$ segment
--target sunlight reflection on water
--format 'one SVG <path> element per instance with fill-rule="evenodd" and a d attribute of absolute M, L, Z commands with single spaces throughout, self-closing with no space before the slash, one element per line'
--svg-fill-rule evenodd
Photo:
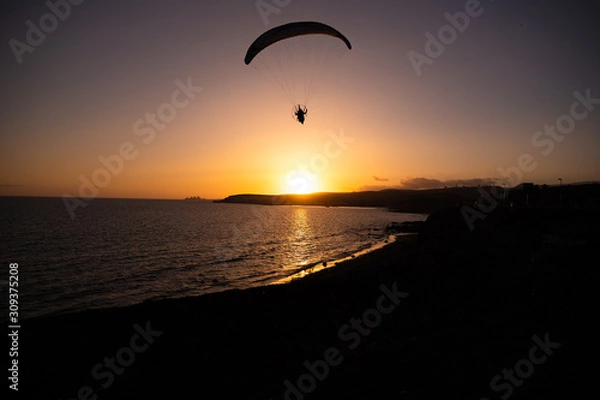
<path fill-rule="evenodd" d="M 181 297 L 231 289 L 239 289 L 268 284 L 322 262 L 346 257 L 385 239 L 384 227 L 393 221 L 424 220 L 424 215 L 394 213 L 379 209 L 333 207 L 259 206 L 171 201 L 94 199 L 76 221 L 70 219 L 60 198 L 1 198 L 0 219 L 4 229 L 0 233 L 0 249 L 7 260 L 19 262 L 23 289 L 26 294 L 21 305 L 24 315 L 33 316 L 94 308 L 125 306 L 151 299 Z"/>

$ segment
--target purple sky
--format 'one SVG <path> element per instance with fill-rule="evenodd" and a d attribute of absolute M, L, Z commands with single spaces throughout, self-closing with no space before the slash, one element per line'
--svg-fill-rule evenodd
<path fill-rule="evenodd" d="M 37 45 L 17 56 L 11 46 L 27 43 L 28 19 L 37 26 L 49 9 L 45 1 L 5 0 L 0 27 L 5 48 L 0 54 L 3 87 L 0 162 L 0 195 L 77 195 L 82 175 L 90 178 L 101 165 L 97 158 L 117 153 L 125 141 L 136 145 L 136 157 L 118 168 L 98 195 L 102 197 L 220 197 L 239 192 L 285 192 L 284 177 L 319 153 L 332 130 L 356 139 L 342 155 L 316 174 L 319 190 L 352 190 L 409 185 L 420 179 L 456 182 L 499 179 L 503 171 L 520 170 L 522 180 L 553 184 L 600 179 L 600 86 L 599 7 L 595 2 L 487 0 L 477 5 L 468 0 L 378 1 L 293 0 L 263 21 L 254 1 L 128 0 L 87 1 L 72 7 L 68 16 Z M 280 24 L 311 19 L 329 24 L 344 33 L 354 45 L 311 104 L 306 126 L 301 126 L 290 119 L 291 106 L 281 91 L 242 62 L 248 45 L 261 33 Z M 132 129 L 135 122 L 170 99 L 178 81 L 190 80 L 202 90 L 150 144 L 145 145 Z M 442 53 L 416 71 L 407 54 L 427 54 L 425 33 L 436 35 L 449 23 L 445 15 L 464 11 L 466 7 L 477 11 L 463 32 L 448 40 Z M 586 97 L 586 90 L 594 101 L 575 106 L 575 91 Z M 560 123 L 567 134 L 543 128 Z"/>

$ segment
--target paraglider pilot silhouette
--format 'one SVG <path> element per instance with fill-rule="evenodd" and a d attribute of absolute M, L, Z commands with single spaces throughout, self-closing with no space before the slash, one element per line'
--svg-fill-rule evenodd
<path fill-rule="evenodd" d="M 299 104 L 295 106 L 293 111 L 295 119 L 303 125 L 305 121 L 305 117 L 308 112 L 306 107 L 300 104 Z"/>
<path fill-rule="evenodd" d="M 293 106 L 293 118 L 303 125 L 308 111 L 306 105 L 315 76 L 314 72 L 318 69 L 315 64 L 326 59 L 329 54 L 333 55 L 334 49 L 342 43 L 342 48 L 353 49 L 350 41 L 341 33 L 330 26 L 318 22 L 308 21 L 290 23 L 273 28 L 259 36 L 248 49 L 243 62 L 249 66 L 258 55 L 259 61 L 253 64 L 263 68 L 284 91 Z M 304 82 L 305 98 L 297 98 L 294 94 L 293 85 L 295 81 Z M 306 37 L 315 35 L 322 40 L 319 45 L 312 46 L 313 42 L 308 41 Z M 279 42 L 297 41 L 298 47 L 288 46 L 281 46 Z M 304 75 L 295 76 L 294 72 L 301 72 L 304 71 Z"/>

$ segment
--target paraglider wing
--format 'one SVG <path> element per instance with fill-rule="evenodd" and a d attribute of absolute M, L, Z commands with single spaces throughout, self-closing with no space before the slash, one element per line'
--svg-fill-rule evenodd
<path fill-rule="evenodd" d="M 295 22 L 276 27 L 264 33 L 254 41 L 247 51 L 244 61 L 247 66 L 262 50 L 279 41 L 298 36 L 318 34 L 328 35 L 339 39 L 343 41 L 350 50 L 353 47 L 346 37 L 334 28 L 324 24 L 316 22 Z"/>

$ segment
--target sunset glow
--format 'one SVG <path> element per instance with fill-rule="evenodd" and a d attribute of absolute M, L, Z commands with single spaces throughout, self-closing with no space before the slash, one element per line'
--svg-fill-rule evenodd
<path fill-rule="evenodd" d="M 595 23 L 587 18 L 594 13 L 564 5 L 564 12 L 529 3 L 486 3 L 471 17 L 467 28 L 441 41 L 438 34 L 454 29 L 446 16 L 464 12 L 464 2 L 382 2 L 375 7 L 366 2 L 294 2 L 267 17 L 256 12 L 254 2 L 179 2 L 175 5 L 162 2 L 137 2 L 86 3 L 73 9 L 69 17 L 33 51 L 15 54 L 8 46 L 1 60 L 4 80 L 4 115 L 0 151 L 0 195 L 153 198 L 182 198 L 193 196 L 216 199 L 239 193 L 268 193 L 440 187 L 503 179 L 517 184 L 519 180 L 554 185 L 560 175 L 566 183 L 597 180 L 600 167 L 598 127 L 600 123 L 599 53 L 592 51 Z M 243 63 L 249 44 L 268 29 L 291 22 L 316 19 L 337 28 L 353 43 L 350 50 L 338 39 L 339 53 L 326 53 L 336 66 L 310 60 L 319 58 L 327 40 L 316 36 L 296 43 L 306 62 L 293 51 L 284 60 L 296 70 L 265 74 L 258 65 Z M 4 14 L 2 28 L 7 43 L 11 38 L 26 43 L 29 20 L 36 22 L 49 10 L 42 1 L 35 6 L 14 6 Z M 302 125 L 289 116 L 297 98 L 306 98 L 306 121 Z M 311 71 L 311 79 L 294 82 L 296 72 Z M 522 155 L 531 155 L 528 171 L 518 167 Z M 352 143 L 332 139 L 331 132 L 353 138 Z M 286 176 L 302 166 L 310 175 Z M 130 15 L 136 15 L 135 27 L 131 23 Z"/>
<path fill-rule="evenodd" d="M 291 194 L 306 194 L 311 193 L 316 191 L 317 187 L 316 179 L 317 179 L 315 175 L 308 172 L 302 171 L 294 171 L 287 175 L 286 183 L 287 183 L 285 192 Z"/>

